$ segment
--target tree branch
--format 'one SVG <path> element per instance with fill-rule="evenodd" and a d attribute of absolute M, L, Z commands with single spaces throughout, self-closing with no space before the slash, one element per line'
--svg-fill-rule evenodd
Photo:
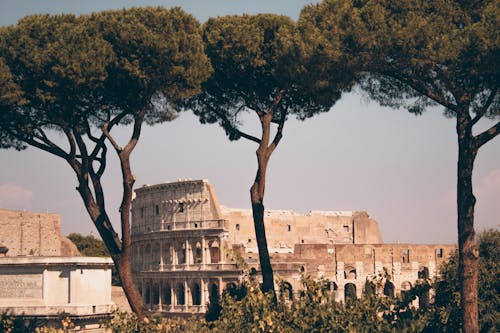
<path fill-rule="evenodd" d="M 432 100 L 445 107 L 452 111 L 457 112 L 456 105 L 449 103 L 427 87 L 417 80 L 413 78 L 406 78 L 401 75 L 396 74 L 396 72 L 385 72 L 381 74 L 386 76 L 391 77 L 409 86 L 421 94 L 426 96 Z"/>
<path fill-rule="evenodd" d="M 475 135 L 475 140 L 476 148 L 479 148 L 497 136 L 500 132 L 500 121 L 494 125 L 487 130 L 476 136 Z"/>
<path fill-rule="evenodd" d="M 483 107 L 476 111 L 476 116 L 472 119 L 470 127 L 471 125 L 471 127 L 475 125 L 484 115 L 490 106 L 494 99 L 498 91 L 498 87 L 495 87 L 491 93 L 490 94 L 486 102 L 483 106 Z"/>
<path fill-rule="evenodd" d="M 261 140 L 236 128 L 229 120 L 224 112 L 217 112 L 217 114 L 221 120 L 223 128 L 227 129 L 231 132 L 238 134 L 239 136 L 251 141 L 255 142 L 260 145 L 261 141 Z"/>
<path fill-rule="evenodd" d="M 284 124 L 286 120 L 287 114 L 287 110 L 283 109 L 280 115 L 280 118 L 278 122 L 278 126 L 277 131 L 274 138 L 272 142 L 267 149 L 267 153 L 269 157 L 270 156 L 279 143 L 282 137 L 282 135 Z M 283 97 L 284 91 L 280 91 L 280 92 L 273 102 L 272 108 L 274 113 L 276 109 L 281 101 Z"/>

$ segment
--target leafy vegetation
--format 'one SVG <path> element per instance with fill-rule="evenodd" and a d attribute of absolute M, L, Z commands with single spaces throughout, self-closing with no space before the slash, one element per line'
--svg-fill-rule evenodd
<path fill-rule="evenodd" d="M 352 80 L 330 85 L 319 94 L 315 89 L 316 74 L 305 71 L 304 62 L 308 61 L 307 53 L 298 33 L 296 23 L 287 16 L 268 14 L 228 16 L 209 19 L 202 29 L 206 52 L 214 70 L 210 78 L 202 84 L 202 92 L 190 101 L 189 106 L 199 118 L 202 123 L 219 123 L 230 140 L 246 139 L 256 143 L 257 170 L 253 183 L 250 188 L 250 197 L 261 270 L 263 278 L 262 288 L 264 292 L 274 290 L 274 279 L 268 251 L 264 220 L 264 201 L 268 164 L 272 155 L 282 139 L 284 126 L 288 118 L 292 116 L 302 120 L 312 117 L 316 114 L 329 111 L 331 107 L 340 97 L 342 90 L 346 90 L 352 86 Z M 256 136 L 243 130 L 242 117 L 246 112 L 252 114 L 259 123 L 261 129 Z"/>
<path fill-rule="evenodd" d="M 500 134 L 500 95 L 498 91 L 500 74 L 498 65 L 499 47 L 500 4 L 497 0 L 475 1 L 449 0 L 379 1 L 326 0 L 319 4 L 308 6 L 302 11 L 299 24 L 317 58 L 326 66 L 325 73 L 332 72 L 328 64 L 337 64 L 338 54 L 348 53 L 352 58 L 341 60 L 347 67 L 356 72 L 362 89 L 373 99 L 386 106 L 406 109 L 414 114 L 420 114 L 431 106 L 439 106 L 447 117 L 455 118 L 458 150 L 457 177 L 457 214 L 459 257 L 458 262 L 463 321 L 467 332 L 478 332 L 478 261 L 474 227 L 474 211 L 476 200 L 473 193 L 472 177 L 475 159 L 481 147 Z M 477 124 L 482 122 L 490 127 L 484 128 Z"/>
<path fill-rule="evenodd" d="M 203 49 L 199 23 L 190 15 L 177 8 L 133 8 L 124 10 L 108 11 L 81 16 L 67 15 L 34 15 L 23 18 L 18 24 L 0 29 L 0 148 L 13 148 L 20 150 L 32 146 L 60 158 L 75 174 L 78 192 L 91 219 L 105 244 L 120 276 L 124 290 L 131 307 L 142 319 L 145 315 L 142 299 L 133 281 L 130 266 L 130 209 L 135 179 L 132 173 L 130 158 L 140 138 L 143 125 L 171 121 L 180 108 L 178 102 L 199 92 L 201 83 L 210 75 L 211 67 Z M 108 164 L 108 149 L 116 154 L 122 177 L 120 216 L 121 238 L 114 228 L 107 211 L 102 179 Z M 129 137 L 121 142 L 115 135 L 117 126 L 131 125 Z"/>
<path fill-rule="evenodd" d="M 74 243 L 79 251 L 83 256 L 104 257 L 110 257 L 109 252 L 105 246 L 104 242 L 100 239 L 97 238 L 92 235 L 84 236 L 78 233 L 71 233 L 66 236 Z"/>
<path fill-rule="evenodd" d="M 435 290 L 434 302 L 425 307 L 418 309 L 413 306 L 413 301 L 431 287 L 430 281 L 423 280 L 415 284 L 412 290 L 397 297 L 382 296 L 383 286 L 390 277 L 387 273 L 380 274 L 371 283 L 374 292 L 366 292 L 364 298 L 348 300 L 345 304 L 334 301 L 334 291 L 329 288 L 329 281 L 303 278 L 303 290 L 294 294 L 292 300 L 289 299 L 282 283 L 278 283 L 280 292 L 276 303 L 271 293 L 263 293 L 254 277 L 250 276 L 241 284 L 225 291 L 220 299 L 214 301 L 218 304 L 217 311 L 207 314 L 207 318 L 169 319 L 156 316 L 149 322 L 139 319 L 134 313 L 116 313 L 114 318 L 101 323 L 115 332 L 164 333 L 190 332 L 195 333 L 259 332 L 266 333 L 274 332 L 287 333 L 310 332 L 315 333 L 360 333 L 383 332 L 423 333 L 448 332 L 458 333 L 463 331 L 459 307 L 460 301 L 459 285 L 457 277 L 458 254 L 456 252 L 442 268 L 442 275 L 431 285 Z M 480 283 L 479 296 L 480 318 L 480 333 L 498 332 L 500 328 L 499 310 L 500 304 L 498 276 L 500 272 L 500 230 L 489 230 L 479 234 L 478 241 L 480 252 Z M 35 329 L 36 325 L 26 326 L 26 322 L 5 315 L 1 318 L 0 331 L 13 332 L 21 327 L 29 327 L 27 331 L 40 332 L 63 332 L 72 325 L 70 320 L 62 318 L 60 329 Z"/>

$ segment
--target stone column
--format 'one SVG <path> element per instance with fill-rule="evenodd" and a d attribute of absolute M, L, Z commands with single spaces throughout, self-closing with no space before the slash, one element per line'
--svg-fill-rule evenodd
<path fill-rule="evenodd" d="M 160 258 L 160 265 L 159 270 L 162 271 L 164 270 L 164 266 L 163 249 L 163 242 L 161 239 L 159 242 Z"/>
<path fill-rule="evenodd" d="M 176 288 L 177 282 L 175 279 L 170 281 L 171 282 L 170 286 L 171 292 L 171 305 L 173 309 L 177 305 L 177 301 Z"/>
<path fill-rule="evenodd" d="M 160 279 L 158 282 L 159 304 L 158 305 L 158 310 L 161 311 L 163 310 L 162 304 L 163 290 L 162 282 Z"/>
<path fill-rule="evenodd" d="M 202 261 L 201 263 L 203 267 L 207 262 L 206 261 L 206 248 L 205 250 L 206 245 L 206 241 L 204 236 L 203 235 L 201 242 L 201 247 Z"/>
<path fill-rule="evenodd" d="M 201 306 L 204 308 L 208 302 L 207 296 L 208 294 L 208 288 L 206 280 L 203 278 L 201 278 L 200 281 L 201 302 Z"/>
<path fill-rule="evenodd" d="M 218 289 L 219 295 L 221 298 L 223 290 L 222 279 L 220 276 L 218 279 L 218 286 L 219 284 Z"/>
<path fill-rule="evenodd" d="M 177 254 L 175 248 L 175 242 L 172 242 L 170 245 L 170 249 L 172 257 L 172 270 L 175 270 L 176 266 L 178 262 L 177 258 Z"/>
<path fill-rule="evenodd" d="M 206 257 L 205 263 L 207 264 L 211 264 L 210 246 L 209 242 L 206 242 L 206 248 L 203 249 L 204 253 L 204 257 Z"/>
<path fill-rule="evenodd" d="M 186 247 L 185 254 L 186 255 L 185 262 L 188 267 L 191 264 L 192 260 L 192 252 L 190 247 L 189 246 L 189 242 L 186 238 L 185 243 L 185 249 Z"/>
<path fill-rule="evenodd" d="M 184 302 L 185 300 L 184 305 L 185 311 L 187 311 L 187 309 L 189 302 L 189 294 L 188 289 L 189 291 L 187 280 L 184 280 Z"/>

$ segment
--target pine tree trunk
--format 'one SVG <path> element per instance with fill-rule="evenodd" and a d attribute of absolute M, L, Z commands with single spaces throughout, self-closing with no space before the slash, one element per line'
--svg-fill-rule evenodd
<path fill-rule="evenodd" d="M 257 154 L 258 168 L 254 183 L 253 184 L 250 189 L 250 193 L 256 239 L 258 247 L 261 272 L 263 280 L 261 290 L 264 292 L 274 291 L 274 279 L 273 272 L 270 260 L 265 229 L 264 216 L 264 206 L 263 202 L 265 190 L 267 164 L 270 156 L 267 150 L 266 144 L 264 142 L 259 148 L 256 153 Z"/>
<path fill-rule="evenodd" d="M 130 255 L 121 255 L 120 258 L 113 258 L 118 271 L 122 284 L 122 288 L 125 294 L 129 304 L 133 312 L 142 320 L 147 320 L 147 318 L 141 295 L 138 290 L 134 282 L 132 274 L 130 259 Z"/>
<path fill-rule="evenodd" d="M 274 291 L 274 281 L 273 272 L 270 260 L 265 229 L 264 218 L 264 206 L 261 200 L 260 200 L 252 195 L 252 208 L 255 232 L 258 247 L 261 272 L 263 279 L 262 287 L 261 288 L 263 292 Z M 253 192 L 251 188 L 251 193 Z"/>
<path fill-rule="evenodd" d="M 476 199 L 473 194 L 472 181 L 472 174 L 474 162 L 477 152 L 472 134 L 467 122 L 467 118 L 458 116 L 457 119 L 457 128 L 459 152 L 457 170 L 457 197 L 458 231 L 459 259 L 458 274 L 460 283 L 461 301 L 461 314 L 463 327 L 465 333 L 479 333 L 478 316 L 478 261 L 479 253 L 475 243 L 474 220 L 474 211 Z"/>

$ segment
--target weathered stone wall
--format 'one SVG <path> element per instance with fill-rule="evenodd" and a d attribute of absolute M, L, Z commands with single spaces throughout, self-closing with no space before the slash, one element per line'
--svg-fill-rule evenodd
<path fill-rule="evenodd" d="M 26 212 L 0 209 L 0 243 L 3 243 L 9 250 L 6 256 L 60 256 L 64 255 L 69 256 L 79 255 L 75 246 L 67 239 L 61 235 L 61 219 L 59 214 Z"/>
<path fill-rule="evenodd" d="M 270 252 L 281 253 L 291 253 L 295 244 L 319 243 L 330 244 L 381 244 L 382 240 L 377 222 L 370 218 L 366 212 L 357 212 L 313 211 L 307 214 L 300 214 L 292 211 L 280 210 L 265 210 L 266 235 Z M 222 207 L 222 215 L 228 222 L 229 239 L 235 244 L 243 244 L 248 250 L 256 252 L 257 248 L 251 209 L 235 209 Z"/>
<path fill-rule="evenodd" d="M 135 190 L 136 196 L 132 204 L 132 216 L 133 222 L 132 233 L 141 233 L 177 227 L 184 227 L 186 222 L 209 221 L 222 219 L 218 201 L 212 186 L 205 180 L 185 180 L 179 182 L 159 184 L 150 186 L 144 186 Z"/>
<path fill-rule="evenodd" d="M 176 182 L 143 187 L 137 190 L 132 209 L 132 238 L 133 268 L 136 280 L 145 302 L 153 310 L 160 311 L 167 315 L 203 313 L 210 296 L 223 290 L 240 279 L 242 273 L 233 260 L 235 253 L 244 260 L 251 271 L 259 272 L 259 260 L 251 210 L 220 207 L 213 187 L 205 180 L 183 180 Z M 268 248 L 276 278 L 286 282 L 290 291 L 295 292 L 303 288 L 301 280 L 302 276 L 327 279 L 331 283 L 330 288 L 336 300 L 344 302 L 348 289 L 360 298 L 367 282 L 389 273 L 391 279 L 384 282 L 388 287 L 376 292 L 394 295 L 402 293 L 418 280 L 436 277 L 440 265 L 455 250 L 455 245 L 384 244 L 377 223 L 365 211 L 315 211 L 305 214 L 282 210 L 265 210 L 265 219 Z"/>

